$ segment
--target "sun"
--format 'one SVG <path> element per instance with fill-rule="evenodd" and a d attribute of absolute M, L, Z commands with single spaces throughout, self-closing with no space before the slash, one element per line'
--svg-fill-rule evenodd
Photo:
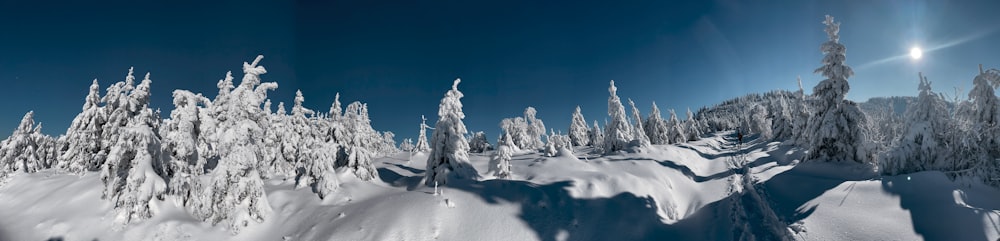
<path fill-rule="evenodd" d="M 923 54 L 923 51 L 918 47 L 914 47 L 910 49 L 910 57 L 915 60 L 921 59 Z"/>

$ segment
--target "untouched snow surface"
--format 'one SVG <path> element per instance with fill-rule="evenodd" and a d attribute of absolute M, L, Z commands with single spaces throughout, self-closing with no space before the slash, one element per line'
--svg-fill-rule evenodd
<path fill-rule="evenodd" d="M 0 187 L 0 240 L 426 240 L 723 240 L 746 239 L 771 240 L 793 239 L 812 240 L 997 240 L 1000 234 L 1000 190 L 963 180 L 952 181 L 938 171 L 879 178 L 851 164 L 798 163 L 803 151 L 775 142 L 754 142 L 737 147 L 728 131 L 686 144 L 653 147 L 605 156 L 590 154 L 590 149 L 564 150 L 556 157 L 544 157 L 537 153 L 518 153 L 512 157 L 512 180 L 496 179 L 487 171 L 490 153 L 471 154 L 471 162 L 484 180 L 451 183 L 446 187 L 429 187 L 422 185 L 426 155 L 405 153 L 375 160 L 380 179 L 369 182 L 358 180 L 348 173 L 341 173 L 341 187 L 329 200 L 321 200 L 307 188 L 296 189 L 290 177 L 265 180 L 268 200 L 275 213 L 262 224 L 253 224 L 234 237 L 222 227 L 214 227 L 190 216 L 173 197 L 153 204 L 153 218 L 126 226 L 115 226 L 110 202 L 100 199 L 102 187 L 98 173 L 88 173 L 82 177 L 50 170 L 29 174 L 15 174 Z"/>

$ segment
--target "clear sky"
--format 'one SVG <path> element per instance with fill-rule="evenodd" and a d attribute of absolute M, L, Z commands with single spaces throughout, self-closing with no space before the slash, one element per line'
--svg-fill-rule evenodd
<path fill-rule="evenodd" d="M 797 90 L 795 77 L 801 75 L 808 94 L 821 77 L 811 72 L 820 65 L 819 46 L 826 38 L 821 21 L 829 13 L 841 23 L 841 40 L 847 47 L 847 63 L 856 69 L 848 98 L 860 101 L 876 96 L 916 95 L 917 71 L 924 71 L 937 91 L 953 95 L 953 87 L 961 87 L 965 97 L 979 64 L 1000 68 L 998 1 L 519 1 L 434 1 L 169 1 L 99 1 L 103 2 L 0 1 L 0 133 L 8 136 L 24 113 L 33 109 L 46 134 L 62 134 L 81 107 L 91 81 L 96 78 L 103 88 L 122 79 L 131 65 L 140 75 L 151 71 L 153 108 L 162 108 L 165 116 L 172 107 L 170 93 L 175 89 L 187 89 L 214 97 L 217 83 L 231 69 L 239 79 L 241 64 L 262 53 L 268 73 L 262 79 L 279 83 L 279 89 L 269 95 L 275 101 L 291 102 L 297 88 L 303 91 L 307 107 L 326 112 L 338 91 L 344 104 L 357 100 L 368 103 L 375 129 L 397 133 L 396 141 L 416 136 L 421 113 L 428 116 L 433 126 L 439 101 L 456 77 L 462 77 L 467 127 L 472 131 L 486 131 L 494 142 L 501 118 L 519 116 L 525 107 L 534 106 L 548 127 L 566 132 L 574 106 L 580 105 L 588 122 L 606 120 L 608 80 L 615 79 L 621 97 L 634 99 L 645 117 L 653 100 L 664 110 L 675 108 L 679 113 L 741 95 L 777 89 Z M 929 49 L 918 62 L 904 56 L 913 45 Z"/>

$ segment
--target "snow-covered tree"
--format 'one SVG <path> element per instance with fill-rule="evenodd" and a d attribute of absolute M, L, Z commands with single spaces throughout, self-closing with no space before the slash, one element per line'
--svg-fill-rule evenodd
<path fill-rule="evenodd" d="M 126 224 L 135 220 L 142 220 L 150 218 L 153 214 L 149 206 L 153 199 L 162 199 L 162 195 L 167 191 L 167 183 L 162 177 L 167 171 L 161 144 L 161 138 L 158 133 L 160 125 L 159 115 L 155 113 L 148 107 L 150 94 L 149 89 L 151 83 L 148 72 L 143 81 L 128 93 L 125 100 L 128 104 L 123 108 L 119 108 L 115 114 L 120 114 L 124 125 L 117 129 L 122 132 L 114 135 L 117 139 L 107 140 L 111 145 L 107 160 L 102 166 L 101 173 L 101 179 L 104 183 L 105 187 L 102 197 L 112 202 L 116 211 L 115 221 L 120 224 Z"/>
<path fill-rule="evenodd" d="M 846 48 L 839 41 L 839 23 L 834 22 L 833 17 L 827 15 L 824 22 L 829 40 L 821 45 L 820 49 L 825 55 L 822 66 L 814 71 L 828 78 L 815 85 L 813 92 L 817 100 L 817 110 L 810 120 L 808 126 L 808 132 L 810 132 L 809 152 L 807 159 L 811 160 L 834 161 L 852 161 L 862 163 L 869 163 L 869 154 L 865 148 L 864 134 L 861 128 L 867 120 L 855 103 L 845 99 L 849 89 L 848 78 L 854 74 L 853 70 L 844 63 L 846 59 Z"/>
<path fill-rule="evenodd" d="M 974 78 L 973 89 L 968 93 L 969 99 L 960 105 L 956 115 L 960 128 L 965 135 L 956 138 L 959 145 L 956 149 L 955 156 L 956 161 L 952 165 L 954 170 L 976 170 L 977 174 L 985 174 L 986 183 L 995 184 L 1000 183 L 1000 162 L 995 161 L 1000 157 L 1000 120 L 1000 101 L 994 93 L 995 89 L 1000 85 L 1000 70 L 994 69 L 984 71 L 980 65 L 980 74 Z"/>
<path fill-rule="evenodd" d="M 226 104 L 214 106 L 218 117 L 218 152 L 221 156 L 209 182 L 201 190 L 201 194 L 192 203 L 194 215 L 215 225 L 222 223 L 229 227 L 232 233 L 237 233 L 251 222 L 261 222 L 270 215 L 272 211 L 265 194 L 260 171 L 263 161 L 263 154 L 260 149 L 263 133 L 261 122 L 265 120 L 265 115 L 260 106 L 266 98 L 267 91 L 275 89 L 278 85 L 274 83 L 262 83 L 259 76 L 266 73 L 266 69 L 258 65 L 263 56 L 259 56 L 251 63 L 244 62 L 243 68 L 244 74 L 241 84 L 231 91 L 224 91 L 227 85 L 220 82 L 220 92 L 226 92 Z"/>
<path fill-rule="evenodd" d="M 82 112 L 75 117 L 66 132 L 64 139 L 60 147 L 61 154 L 58 158 L 59 162 L 58 167 L 76 173 L 98 170 L 100 168 L 95 163 L 102 163 L 107 154 L 106 150 L 101 148 L 103 139 L 102 136 L 103 126 L 106 121 L 106 113 L 101 105 L 102 103 L 99 93 L 99 86 L 96 78 L 90 87 L 90 91 L 86 97 Z"/>
<path fill-rule="evenodd" d="M 634 121 L 632 142 L 634 146 L 645 147 L 651 145 L 650 140 L 648 136 L 644 132 L 643 121 L 640 113 L 634 102 L 630 99 L 628 99 L 629 103 L 631 107 L 632 115 Z"/>
<path fill-rule="evenodd" d="M 564 135 L 560 133 L 556 133 L 553 128 L 550 133 L 546 139 L 546 143 L 543 149 L 546 156 L 553 157 L 559 155 L 561 149 L 570 149 L 572 146 L 568 136 Z"/>
<path fill-rule="evenodd" d="M 544 122 L 536 117 L 537 111 L 534 107 L 529 107 L 525 108 L 524 114 L 524 118 L 527 125 L 527 133 L 530 137 L 531 144 L 522 149 L 538 149 L 542 147 L 545 143 L 540 138 L 545 135 L 546 131 L 545 127 Z"/>
<path fill-rule="evenodd" d="M 631 126 L 628 123 L 626 116 L 625 111 L 620 99 L 617 95 L 617 89 L 614 84 L 613 79 L 610 83 L 609 92 L 610 94 L 608 102 L 608 115 L 611 119 L 605 128 L 605 132 L 603 146 L 602 150 L 606 153 L 610 153 L 625 149 L 633 138 Z"/>
<path fill-rule="evenodd" d="M 465 116 L 462 110 L 461 98 L 465 95 L 456 88 L 462 80 L 456 78 L 451 89 L 446 93 L 439 106 L 438 118 L 430 144 L 431 150 L 427 160 L 425 184 L 429 186 L 442 185 L 448 183 L 448 176 L 454 176 L 458 178 L 465 178 L 474 179 L 478 178 L 478 174 L 472 166 L 468 164 L 469 159 L 468 155 L 469 145 L 465 137 L 467 130 L 462 120 Z"/>
<path fill-rule="evenodd" d="M 208 160 L 199 152 L 198 143 L 201 133 L 201 125 L 200 112 L 204 109 L 199 106 L 209 103 L 208 99 L 200 95 L 184 90 L 174 90 L 173 95 L 173 103 L 175 107 L 171 112 L 170 118 L 161 129 L 163 151 L 166 156 L 166 172 L 164 178 L 168 179 L 168 194 L 180 196 L 183 204 L 192 199 L 197 193 L 191 190 L 198 184 L 194 183 L 199 175 L 204 174 L 204 169 Z"/>
<path fill-rule="evenodd" d="M 597 120 L 594 120 L 593 126 L 590 130 L 590 142 L 594 148 L 596 152 L 601 152 L 601 149 L 605 140 L 604 134 L 604 130 L 598 124 Z"/>
<path fill-rule="evenodd" d="M 431 150 L 429 145 L 427 141 L 426 130 L 427 129 L 431 127 L 426 124 L 426 119 L 423 115 L 421 116 L 422 120 L 420 127 L 419 135 L 417 141 L 417 142 L 414 148 L 414 151 L 423 152 L 427 152 Z"/>
<path fill-rule="evenodd" d="M 687 118 L 685 122 L 685 128 L 687 137 L 687 141 L 694 141 L 699 139 L 702 134 L 701 130 L 702 128 L 697 120 L 695 120 L 694 115 L 688 107 L 686 114 Z"/>
<path fill-rule="evenodd" d="M 671 143 L 684 143 L 687 139 L 683 125 L 682 121 L 679 121 L 675 111 L 672 109 L 669 110 L 670 118 L 667 124 L 668 132 L 668 141 Z"/>
<path fill-rule="evenodd" d="M 574 146 L 585 146 L 590 145 L 589 131 L 590 131 L 586 121 L 582 115 L 580 106 L 577 106 L 572 116 L 572 121 L 569 130 L 569 136 Z"/>
<path fill-rule="evenodd" d="M 0 180 L 11 173 L 16 172 L 32 173 L 44 168 L 43 161 L 44 157 L 38 155 L 39 145 L 33 137 L 34 129 L 33 111 L 30 111 L 25 114 L 17 128 L 8 138 L 0 142 Z"/>
<path fill-rule="evenodd" d="M 372 162 L 376 155 L 383 155 L 386 153 L 375 153 L 378 152 L 389 152 L 383 149 L 383 138 L 371 126 L 366 105 L 356 101 L 348 105 L 345 111 L 341 122 L 346 130 L 350 130 L 345 138 L 339 143 L 343 145 L 343 152 L 339 155 L 336 166 L 339 168 L 349 168 L 359 178 L 363 180 L 372 180 L 379 177 Z M 389 146 L 394 149 L 394 146 Z"/>
<path fill-rule="evenodd" d="M 415 148 L 415 146 L 413 143 L 412 139 L 408 138 L 404 138 L 399 147 L 402 151 L 411 152 L 413 152 Z"/>
<path fill-rule="evenodd" d="M 492 146 L 488 141 L 485 133 L 481 131 L 473 133 L 470 139 L 470 152 L 475 153 L 482 153 L 486 151 L 492 150 Z"/>
<path fill-rule="evenodd" d="M 951 158 L 946 154 L 950 151 L 943 148 L 948 148 L 947 132 L 949 131 L 948 112 L 944 98 L 932 91 L 930 81 L 920 73 L 920 82 L 918 86 L 919 94 L 916 102 L 908 106 L 906 113 L 906 131 L 901 140 L 882 159 L 881 171 L 891 175 L 927 170 L 941 170 L 945 167 L 943 161 Z"/>
<path fill-rule="evenodd" d="M 664 144 L 669 144 L 669 131 L 667 126 L 667 122 L 661 117 L 661 113 L 655 101 L 652 104 L 652 109 L 649 116 L 647 117 L 644 127 L 644 131 L 649 138 L 652 145 L 653 144 L 661 145 Z"/>
<path fill-rule="evenodd" d="M 508 179 L 511 175 L 511 166 L 510 162 L 514 151 L 512 138 L 509 133 L 504 133 L 502 138 L 498 141 L 496 150 L 491 157 L 489 165 L 489 172 L 494 173 L 494 176 L 501 179 Z"/>

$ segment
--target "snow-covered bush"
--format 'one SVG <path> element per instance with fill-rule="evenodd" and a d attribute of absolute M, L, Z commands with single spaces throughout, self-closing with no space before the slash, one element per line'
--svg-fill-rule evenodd
<path fill-rule="evenodd" d="M 470 152 L 475 153 L 481 153 L 494 149 L 488 141 L 485 133 L 481 131 L 473 133 L 470 139 Z"/>
<path fill-rule="evenodd" d="M 536 118 L 537 111 L 532 107 L 527 107 L 524 112 L 524 117 L 506 118 L 502 120 L 500 126 L 503 133 L 509 133 L 512 137 L 514 143 L 520 150 L 539 150 L 544 146 L 544 142 L 540 138 L 545 135 L 544 124 L 542 121 Z"/>
<path fill-rule="evenodd" d="M 589 138 L 590 133 L 587 123 L 582 114 L 580 106 L 577 106 L 572 116 L 572 120 L 571 124 L 569 128 L 569 136 L 574 146 L 585 146 L 590 145 L 591 141 L 590 136 Z"/>
<path fill-rule="evenodd" d="M 632 129 L 627 120 L 624 108 L 619 97 L 617 95 L 617 89 L 614 84 L 613 79 L 610 83 L 609 91 L 610 95 L 608 101 L 608 116 L 610 117 L 610 121 L 605 128 L 604 140 L 602 150 L 606 153 L 610 153 L 625 149 L 633 138 Z"/>
<path fill-rule="evenodd" d="M 456 88 L 462 80 L 456 78 L 451 89 L 446 93 L 439 106 L 438 117 L 430 144 L 431 151 L 428 156 L 426 168 L 425 184 L 430 186 L 447 184 L 449 175 L 459 178 L 465 178 L 474 179 L 478 178 L 478 172 L 468 163 L 469 159 L 468 155 L 469 145 L 465 137 L 467 130 L 462 120 L 465 116 L 462 110 L 461 99 L 464 95 Z"/>
<path fill-rule="evenodd" d="M 845 99 L 846 95 L 850 88 L 847 79 L 854 74 L 853 70 L 844 63 L 846 56 L 846 48 L 839 41 L 839 23 L 835 23 L 832 16 L 827 15 L 824 22 L 829 40 L 821 45 L 821 50 L 825 55 L 822 66 L 814 71 L 828 78 L 815 85 L 813 92 L 817 99 L 816 114 L 810 119 L 807 131 L 810 133 L 808 160 L 833 161 L 849 161 L 863 163 L 870 163 L 869 154 L 865 148 L 865 138 L 862 127 L 867 119 L 854 102 Z"/>
<path fill-rule="evenodd" d="M 545 139 L 547 140 L 544 148 L 543 149 L 546 156 L 552 157 L 556 156 L 560 153 L 560 149 L 571 149 L 572 147 L 570 139 L 568 136 L 556 133 L 553 128 L 553 130 L 551 130 L 549 136 Z"/>

